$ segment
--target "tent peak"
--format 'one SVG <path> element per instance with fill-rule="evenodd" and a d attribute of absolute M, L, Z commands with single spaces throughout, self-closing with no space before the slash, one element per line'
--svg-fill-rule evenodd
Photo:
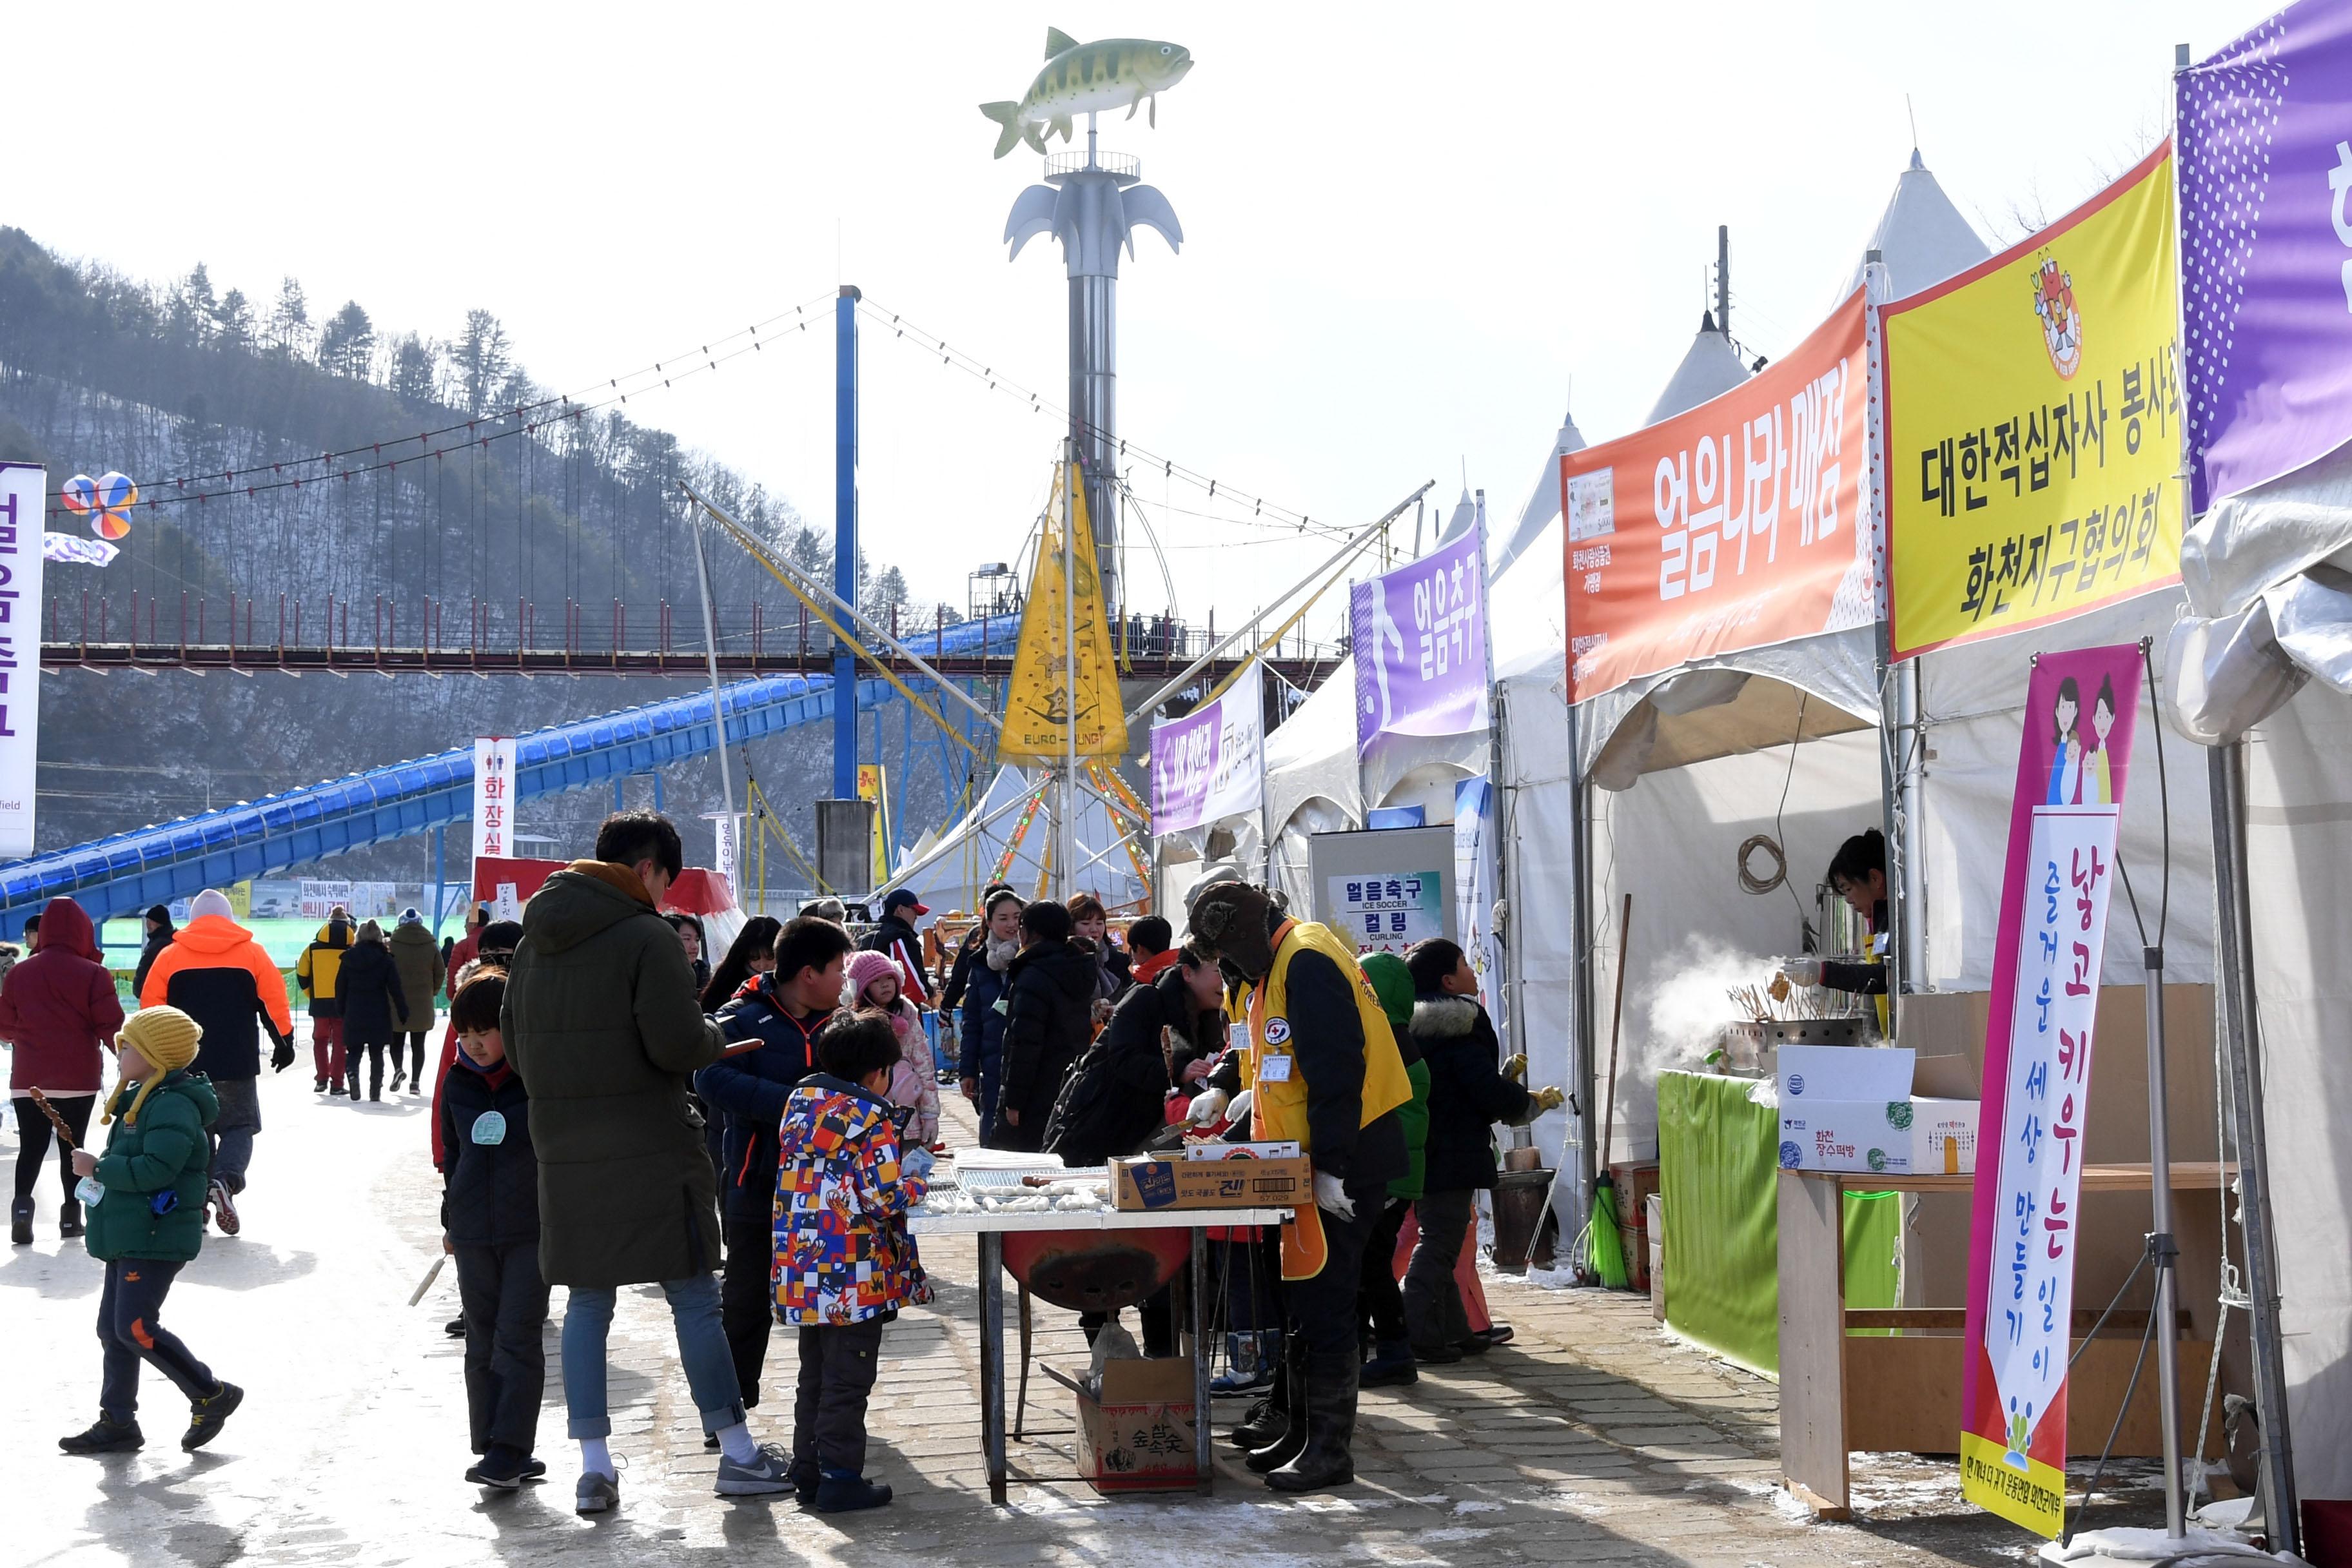
<path fill-rule="evenodd" d="M 1919 149 L 1915 145 L 1910 153 L 1909 168 L 1914 171 L 1926 172 L 1926 167 Z"/>

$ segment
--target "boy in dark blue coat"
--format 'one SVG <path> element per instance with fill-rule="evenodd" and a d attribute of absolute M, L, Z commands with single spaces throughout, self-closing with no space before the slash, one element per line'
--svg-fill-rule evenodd
<path fill-rule="evenodd" d="M 786 1102 L 801 1080 L 818 1069 L 814 1038 L 842 1005 L 845 963 L 854 945 L 845 928 L 825 919 L 803 915 L 782 926 L 775 941 L 776 967 L 754 990 L 730 1002 L 716 1016 L 730 1043 L 758 1038 L 759 1048 L 730 1055 L 698 1072 L 695 1089 L 707 1106 L 723 1117 L 721 1193 L 725 1256 L 721 1284 L 721 1316 L 744 1405 L 759 1405 L 759 1382 L 773 1320 L 773 1225 L 780 1128 Z"/>
<path fill-rule="evenodd" d="M 549 1292 L 539 1269 L 538 1173 L 524 1085 L 506 1060 L 499 1022 L 507 984 L 503 971 L 478 970 L 452 1000 L 451 1019 L 462 1049 L 443 1087 L 440 1107 L 444 1246 L 456 1258 L 466 1336 L 465 1375 L 473 1451 L 481 1457 L 465 1477 L 478 1485 L 509 1491 L 544 1475 L 545 1465 L 532 1457 L 545 1378 L 542 1331 L 548 1316 Z"/>

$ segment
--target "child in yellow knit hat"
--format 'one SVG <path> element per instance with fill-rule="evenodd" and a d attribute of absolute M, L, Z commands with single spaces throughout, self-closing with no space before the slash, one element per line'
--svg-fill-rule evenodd
<path fill-rule="evenodd" d="M 104 1361 L 100 1418 L 89 1429 L 58 1440 L 66 1453 L 94 1454 L 139 1448 L 144 1442 L 135 1416 L 141 1362 L 150 1362 L 191 1401 L 191 1422 L 181 1445 L 190 1451 L 209 1443 L 243 1398 L 242 1389 L 217 1378 L 158 1319 L 175 1275 L 201 1251 L 211 1149 L 209 1131 L 218 1117 L 218 1101 L 206 1077 L 187 1070 L 196 1055 L 202 1029 L 179 1008 L 161 1006 L 140 1010 L 123 1026 L 117 1038 L 119 1080 L 106 1105 L 107 1142 L 103 1153 L 78 1150 L 72 1157 L 88 1217 L 86 1243 L 90 1255 L 107 1264 L 98 1315 Z"/>

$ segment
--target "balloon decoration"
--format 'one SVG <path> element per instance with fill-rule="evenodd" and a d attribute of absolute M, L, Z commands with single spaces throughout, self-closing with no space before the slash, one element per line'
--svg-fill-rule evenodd
<path fill-rule="evenodd" d="M 135 483 L 119 471 L 110 471 L 94 481 L 88 475 L 76 475 L 63 485 L 60 497 L 68 510 L 89 516 L 91 533 L 99 538 L 110 541 L 126 538 L 131 530 L 130 509 L 138 504 L 139 493 Z"/>

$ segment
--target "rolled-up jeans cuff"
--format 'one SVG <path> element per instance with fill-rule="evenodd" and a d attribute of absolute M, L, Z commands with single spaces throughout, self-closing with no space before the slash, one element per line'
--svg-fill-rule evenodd
<path fill-rule="evenodd" d="M 572 1417 L 567 1420 L 567 1437 L 575 1440 L 589 1438 L 609 1438 L 613 1429 L 609 1416 Z"/>
<path fill-rule="evenodd" d="M 722 1410 L 700 1412 L 704 1431 L 709 1434 L 714 1434 L 727 1427 L 744 1424 L 747 1420 L 747 1407 L 739 1399 Z"/>

